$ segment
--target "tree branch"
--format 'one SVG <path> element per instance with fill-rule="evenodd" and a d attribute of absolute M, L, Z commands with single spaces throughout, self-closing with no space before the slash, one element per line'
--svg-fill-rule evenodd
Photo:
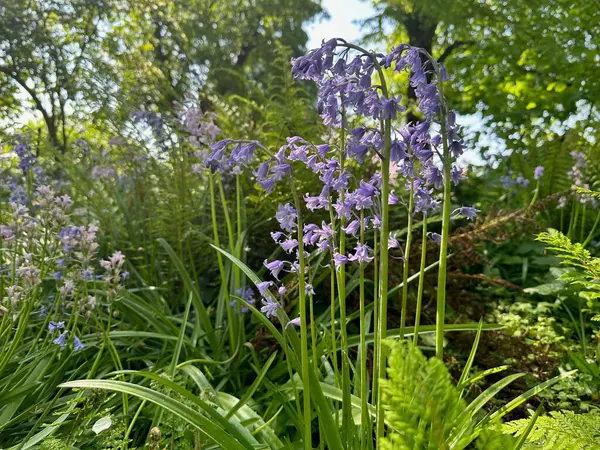
<path fill-rule="evenodd" d="M 438 59 L 438 62 L 443 63 L 445 59 L 446 59 L 450 56 L 453 51 L 459 48 L 464 46 L 468 46 L 474 44 L 474 41 L 457 41 L 446 47 L 446 48 L 442 53 Z"/>

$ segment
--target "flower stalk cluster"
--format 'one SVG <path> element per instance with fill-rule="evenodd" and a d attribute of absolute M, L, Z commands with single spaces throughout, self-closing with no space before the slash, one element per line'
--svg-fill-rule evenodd
<path fill-rule="evenodd" d="M 330 355 L 342 393 L 341 436 L 349 446 L 354 427 L 350 405 L 352 371 L 363 407 L 360 436 L 361 448 L 368 448 L 372 429 L 368 408 L 369 402 L 377 404 L 376 431 L 378 439 L 384 435 L 379 379 L 384 377 L 385 351 L 383 342 L 387 335 L 389 253 L 400 251 L 401 244 L 390 230 L 390 208 L 405 208 L 408 221 L 408 231 L 404 247 L 400 339 L 405 337 L 408 302 L 409 260 L 415 217 L 422 217 L 423 254 L 421 260 L 417 312 L 421 311 L 427 237 L 427 218 L 442 211 L 441 235 L 433 234 L 440 247 L 437 299 L 436 354 L 442 358 L 445 311 L 446 265 L 450 218 L 460 215 L 472 221 L 479 211 L 474 207 L 451 208 L 451 191 L 465 176 L 456 161 L 465 148 L 455 116 L 445 102 L 443 85 L 449 78 L 445 68 L 423 50 L 406 45 L 400 45 L 387 54 L 374 53 L 340 39 L 332 39 L 306 55 L 291 61 L 295 79 L 313 81 L 318 87 L 318 110 L 324 124 L 332 130 L 333 140 L 315 144 L 299 136 L 288 137 L 277 151 L 270 151 L 257 142 L 227 138 L 211 143 L 204 157 L 205 166 L 213 172 L 233 172 L 237 175 L 250 167 L 256 183 L 269 194 L 278 183 L 288 183 L 291 201 L 278 206 L 275 216 L 278 226 L 270 235 L 288 257 L 263 263 L 272 280 L 256 283 L 261 299 L 261 311 L 268 317 L 282 318 L 280 299 L 294 292 L 298 295 L 299 318 L 290 322 L 300 326 L 301 377 L 304 384 L 303 401 L 305 447 L 310 448 L 311 398 L 307 382 L 317 376 L 319 363 L 316 359 L 315 324 L 310 321 L 309 309 L 315 293 L 310 281 L 316 262 L 326 260 L 331 271 L 331 326 L 333 341 Z M 346 330 L 346 270 L 357 267 L 359 275 L 360 329 L 359 369 L 351 371 Z M 367 372 L 367 329 L 365 277 L 367 265 L 377 263 L 374 296 L 374 370 L 371 384 Z M 405 105 L 401 95 L 392 95 L 385 75 L 390 70 L 408 74 L 408 81 L 417 94 L 417 105 Z M 296 188 L 295 179 L 300 172 L 310 172 L 321 182 L 318 190 L 301 195 Z M 403 114 L 414 106 L 422 118 L 420 123 L 402 123 Z M 314 223 L 304 219 L 321 209 L 330 220 Z M 277 283 L 283 278 L 296 280 L 292 291 Z M 361 166 L 371 167 L 378 164 L 378 171 L 360 171 Z M 338 349 L 341 353 L 341 377 L 337 371 Z M 308 344 L 309 327 L 312 333 L 312 350 Z"/>

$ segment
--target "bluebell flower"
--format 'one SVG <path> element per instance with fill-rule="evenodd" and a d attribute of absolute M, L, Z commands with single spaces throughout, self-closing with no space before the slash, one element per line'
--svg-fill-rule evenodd
<path fill-rule="evenodd" d="M 73 341 L 74 343 L 74 351 L 79 351 L 84 349 L 84 346 L 81 341 L 77 336 L 75 336 Z"/>
<path fill-rule="evenodd" d="M 263 299 L 262 302 L 261 312 L 263 312 L 264 313 L 266 317 L 276 317 L 277 313 L 277 310 L 281 308 L 280 304 L 270 299 Z"/>
<path fill-rule="evenodd" d="M 295 239 L 289 238 L 280 243 L 280 245 L 286 253 L 291 253 L 297 246 L 298 248 L 298 241 Z"/>
<path fill-rule="evenodd" d="M 542 166 L 537 166 L 534 171 L 534 179 L 537 180 L 541 179 L 543 176 L 544 171 L 544 167 Z"/>
<path fill-rule="evenodd" d="M 256 285 L 258 289 L 261 296 L 264 297 L 266 292 L 267 291 L 269 287 L 273 285 L 273 282 L 269 281 L 263 281 L 265 282 L 261 282 Z"/>
<path fill-rule="evenodd" d="M 474 207 L 471 207 L 463 206 L 458 210 L 460 215 L 462 215 L 469 220 L 471 220 L 475 219 L 477 215 L 480 211 Z"/>
<path fill-rule="evenodd" d="M 48 329 L 50 333 L 52 333 L 56 331 L 58 329 L 64 329 L 64 322 L 62 321 L 58 322 L 50 321 L 48 325 Z"/>
<path fill-rule="evenodd" d="M 301 317 L 297 317 L 291 320 L 290 320 L 286 326 L 286 327 L 292 325 L 300 327 L 301 325 Z"/>
<path fill-rule="evenodd" d="M 62 348 L 64 348 L 66 345 L 66 339 L 67 331 L 62 332 L 57 338 L 53 340 L 53 343 L 58 345 Z"/>
<path fill-rule="evenodd" d="M 276 260 L 269 263 L 266 259 L 263 263 L 265 267 L 269 270 L 274 278 L 278 279 L 278 276 L 281 271 L 284 267 L 284 261 Z"/>
<path fill-rule="evenodd" d="M 367 245 L 362 245 L 358 244 L 355 248 L 355 253 L 348 256 L 348 261 L 356 261 L 362 263 L 373 261 L 373 257 L 369 256 L 368 247 Z"/>
<path fill-rule="evenodd" d="M 441 235 L 438 233 L 432 232 L 428 232 L 427 235 L 429 239 L 438 244 L 441 244 Z"/>
<path fill-rule="evenodd" d="M 283 230 L 290 232 L 294 231 L 296 228 L 296 222 L 297 216 L 295 208 L 288 203 L 287 204 L 279 206 L 275 216 L 280 225 Z"/>

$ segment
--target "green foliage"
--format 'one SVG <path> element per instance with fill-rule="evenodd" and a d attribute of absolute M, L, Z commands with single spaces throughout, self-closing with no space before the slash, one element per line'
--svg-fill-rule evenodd
<path fill-rule="evenodd" d="M 589 251 L 581 243 L 574 243 L 566 236 L 562 233 L 552 229 L 550 232 L 545 232 L 538 235 L 537 239 L 547 245 L 549 250 L 553 251 L 563 260 L 562 264 L 580 269 L 579 271 L 569 271 L 561 275 L 560 279 L 575 285 L 581 290 L 581 294 L 587 298 L 594 299 L 600 297 L 600 286 L 597 282 L 600 278 L 600 258 L 592 257 Z"/>
<path fill-rule="evenodd" d="M 404 343 L 393 344 L 389 360 L 388 378 L 384 384 L 383 399 L 392 431 L 381 444 L 381 449 L 437 449 L 446 447 L 454 427 L 461 425 L 460 415 L 467 405 L 459 395 L 443 362 L 436 358 L 427 359 L 417 348 L 407 348 Z"/>
<path fill-rule="evenodd" d="M 600 448 L 600 415 L 596 410 L 585 414 L 576 414 L 571 411 L 555 411 L 546 416 L 539 417 L 525 443 L 523 450 L 583 450 Z M 528 424 L 528 420 L 523 419 L 504 424 L 503 431 L 518 436 L 524 431 Z"/>

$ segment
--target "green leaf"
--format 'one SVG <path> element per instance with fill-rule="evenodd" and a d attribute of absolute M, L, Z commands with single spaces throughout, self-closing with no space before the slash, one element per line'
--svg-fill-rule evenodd
<path fill-rule="evenodd" d="M 79 380 L 64 383 L 58 386 L 64 388 L 97 389 L 123 393 L 134 396 L 152 403 L 179 417 L 194 427 L 204 436 L 223 448 L 236 450 L 253 449 L 253 443 L 245 440 L 241 442 L 231 436 L 231 435 L 224 427 L 195 410 L 166 395 L 143 386 L 139 386 L 131 383 L 113 380 Z M 213 411 L 216 415 L 216 413 L 212 407 L 208 406 L 205 412 Z"/>

